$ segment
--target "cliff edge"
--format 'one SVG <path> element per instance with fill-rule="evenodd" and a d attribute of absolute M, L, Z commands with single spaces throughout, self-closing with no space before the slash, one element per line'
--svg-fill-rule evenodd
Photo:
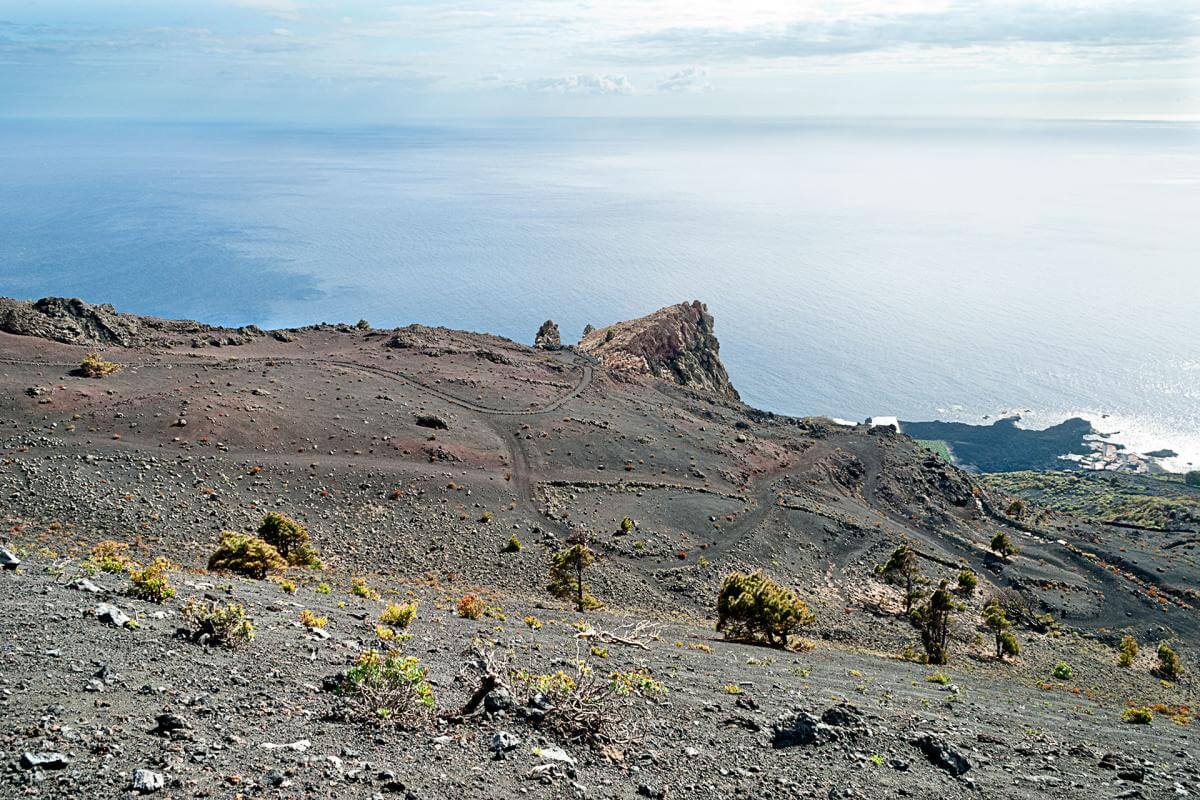
<path fill-rule="evenodd" d="M 741 401 L 719 357 L 719 343 L 713 332 L 714 320 L 703 303 L 697 300 L 666 307 L 644 317 L 618 323 L 588 332 L 579 344 L 580 349 L 600 359 L 608 370 L 616 374 L 646 375 L 668 380 L 696 390 L 708 392 L 735 401 Z"/>

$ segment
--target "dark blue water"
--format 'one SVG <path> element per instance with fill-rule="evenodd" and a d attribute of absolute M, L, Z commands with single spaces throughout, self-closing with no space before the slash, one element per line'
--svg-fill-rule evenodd
<path fill-rule="evenodd" d="M 1200 137 L 1195 126 L 1176 124 L 1034 124 L 630 122 L 561 121 L 328 130 L 82 122 L 34 123 L 0 121 L 0 294 L 31 297 L 60 293 L 113 303 L 124 310 L 232 324 L 289 325 L 366 318 L 378 326 L 419 322 L 490 331 L 528 342 L 541 321 L 551 316 L 570 340 L 585 326 L 638 315 L 681 300 L 701 298 L 716 316 L 724 361 L 746 400 L 785 413 L 980 421 L 983 416 L 1024 411 L 1028 425 L 1043 425 L 1081 414 L 1137 449 L 1173 448 L 1200 463 L 1200 225 Z"/>

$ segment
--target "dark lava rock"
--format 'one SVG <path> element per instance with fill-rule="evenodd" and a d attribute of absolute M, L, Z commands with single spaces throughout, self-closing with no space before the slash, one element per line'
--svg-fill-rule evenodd
<path fill-rule="evenodd" d="M 7 570 L 15 570 L 21 563 L 16 554 L 6 549 L 0 549 L 0 568 Z"/>
<path fill-rule="evenodd" d="M 859 709 L 849 704 L 841 703 L 826 710 L 820 718 L 804 710 L 797 710 L 779 720 L 772 727 L 772 746 L 779 748 L 794 746 L 817 745 L 838 741 L 851 740 L 870 734 Z"/>
<path fill-rule="evenodd" d="M 429 414 L 418 414 L 416 417 L 416 425 L 427 428 L 441 430 L 447 430 L 449 426 L 446 420 L 437 415 Z"/>
<path fill-rule="evenodd" d="M 968 771 L 972 767 L 967 758 L 941 738 L 931 733 L 919 734 L 911 743 L 923 752 L 930 762 L 957 777 Z"/>

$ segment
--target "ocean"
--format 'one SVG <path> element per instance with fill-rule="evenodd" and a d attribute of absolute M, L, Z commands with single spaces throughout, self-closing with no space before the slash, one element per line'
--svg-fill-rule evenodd
<path fill-rule="evenodd" d="M 860 419 L 874 415 L 984 423 L 1015 412 L 1032 428 L 1080 415 L 1134 450 L 1174 449 L 1173 469 L 1200 463 L 1200 125 L 1179 123 L 1085 122 L 786 121 L 693 119 L 469 121 L 329 129 L 233 124 L 0 120 L 0 295 L 73 295 L 138 313 L 272 327 L 367 319 L 377 327 L 421 323 L 487 331 L 529 343 L 541 321 L 553 317 L 571 342 L 587 323 L 599 325 L 698 297 L 714 315 L 727 369 L 746 402 L 782 413 Z"/>

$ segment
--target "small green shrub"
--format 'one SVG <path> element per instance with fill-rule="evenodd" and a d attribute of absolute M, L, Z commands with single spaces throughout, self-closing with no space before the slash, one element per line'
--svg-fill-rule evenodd
<path fill-rule="evenodd" d="M 724 579 L 717 601 L 718 620 L 716 628 L 731 639 L 763 642 L 770 646 L 784 648 L 788 647 L 790 638 L 802 627 L 814 623 L 815 617 L 804 602 L 792 591 L 769 578 L 760 571 L 750 573 L 732 573 Z"/>
<path fill-rule="evenodd" d="M 978 577 L 975 572 L 969 569 L 963 569 L 958 574 L 956 591 L 960 594 L 969 597 L 973 596 L 978 586 Z"/>
<path fill-rule="evenodd" d="M 320 594 L 326 595 L 331 594 L 332 588 L 329 583 L 321 582 L 314 587 L 314 592 Z"/>
<path fill-rule="evenodd" d="M 308 531 L 299 523 L 279 513 L 271 512 L 264 517 L 257 531 L 259 537 L 276 549 L 289 565 L 313 568 L 322 567 L 317 551 L 313 548 Z"/>
<path fill-rule="evenodd" d="M 1123 667 L 1131 667 L 1135 661 L 1139 651 L 1139 646 L 1137 640 L 1131 635 L 1124 635 L 1118 646 L 1118 664 Z"/>
<path fill-rule="evenodd" d="M 623 534 L 628 534 L 633 532 L 636 526 L 633 520 L 628 516 L 623 518 L 620 524 L 620 532 Z"/>
<path fill-rule="evenodd" d="M 369 600 L 379 600 L 381 596 L 380 593 L 368 585 L 362 577 L 353 577 L 351 581 L 351 594 Z"/>
<path fill-rule="evenodd" d="M 312 629 L 323 629 L 328 622 L 327 616 L 320 616 L 307 609 L 300 611 L 299 617 L 300 623 L 305 627 Z"/>
<path fill-rule="evenodd" d="M 222 646 L 233 649 L 251 641 L 255 635 L 253 623 L 246 615 L 242 604 L 232 603 L 222 606 L 212 602 L 188 599 L 180 611 L 187 626 L 186 630 L 192 640 L 204 644 Z"/>
<path fill-rule="evenodd" d="M 1019 548 L 1013 545 L 1006 532 L 1000 531 L 995 534 L 991 540 L 990 545 L 990 549 L 1004 560 L 1008 560 L 1011 557 L 1019 553 Z"/>
<path fill-rule="evenodd" d="M 1020 655 L 1020 646 L 1019 641 L 1016 636 L 1012 631 L 1003 631 L 999 636 L 999 644 L 1001 658 L 1011 656 L 1016 657 Z"/>
<path fill-rule="evenodd" d="M 577 662 L 574 671 L 536 674 L 517 669 L 509 674 L 514 686 L 523 689 L 529 704 L 545 710 L 535 724 L 567 742 L 602 747 L 607 744 L 630 741 L 636 738 L 637 718 L 644 713 L 639 707 L 638 699 L 661 697 L 667 689 L 645 669 L 603 673 L 582 662 Z"/>
<path fill-rule="evenodd" d="M 132 572 L 130 576 L 131 581 L 130 594 L 135 598 L 161 604 L 166 602 L 176 595 L 176 589 L 170 585 L 169 572 L 172 565 L 170 561 L 163 557 L 157 557 L 143 569 Z"/>
<path fill-rule="evenodd" d="M 106 573 L 118 574 L 125 573 L 138 565 L 126 555 L 129 544 L 113 540 L 104 540 L 93 546 L 90 556 L 84 565 Z"/>
<path fill-rule="evenodd" d="M 1065 661 L 1059 661 L 1054 667 L 1052 671 L 1053 677 L 1059 680 L 1069 680 L 1073 675 L 1073 670 Z"/>
<path fill-rule="evenodd" d="M 1147 707 L 1132 707 L 1125 710 L 1122 715 L 1123 722 L 1130 724 L 1151 724 L 1153 717 L 1153 713 L 1151 709 Z"/>
<path fill-rule="evenodd" d="M 270 572 L 287 569 L 287 562 L 272 545 L 260 538 L 231 531 L 224 531 L 221 535 L 218 548 L 209 559 L 208 568 L 215 571 L 228 571 L 261 580 Z"/>
<path fill-rule="evenodd" d="M 405 603 L 389 603 L 380 616 L 380 620 L 383 624 L 405 629 L 416 619 L 418 605 L 416 601 Z"/>
<path fill-rule="evenodd" d="M 515 553 L 520 552 L 522 548 L 522 544 L 519 538 L 514 533 L 502 549 L 502 552 L 507 553 Z"/>
<path fill-rule="evenodd" d="M 436 707 L 433 690 L 427 679 L 427 670 L 415 656 L 403 656 L 395 649 L 384 652 L 370 650 L 360 654 L 351 668 L 345 672 L 339 690 L 341 701 L 340 715 L 346 718 L 404 727 L 415 727 L 427 720 Z"/>
<path fill-rule="evenodd" d="M 948 685 L 951 681 L 949 676 L 942 672 L 936 672 L 926 676 L 926 682 L 934 683 L 943 686 Z"/>
<path fill-rule="evenodd" d="M 1157 651 L 1158 663 L 1154 671 L 1160 678 L 1170 681 L 1176 681 L 1182 676 L 1182 668 L 1180 658 L 1168 642 L 1164 641 L 1159 644 Z"/>
<path fill-rule="evenodd" d="M 115 373 L 122 368 L 120 365 L 115 363 L 103 360 L 98 354 L 93 353 L 87 355 L 83 360 L 79 368 L 79 373 L 85 377 L 90 378 L 103 378 Z"/>

